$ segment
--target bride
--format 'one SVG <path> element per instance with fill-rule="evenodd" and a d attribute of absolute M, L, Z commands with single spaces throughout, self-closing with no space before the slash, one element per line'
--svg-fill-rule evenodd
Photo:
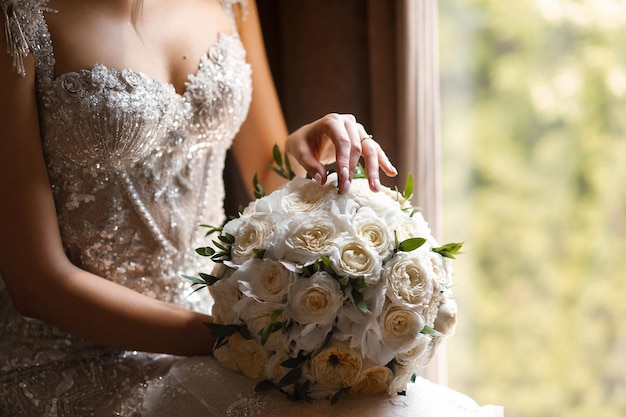
<path fill-rule="evenodd" d="M 251 416 L 280 415 L 447 416 L 486 415 L 488 411 L 461 394 L 419 379 L 404 397 L 341 400 L 337 405 L 292 403 L 275 393 L 255 393 L 253 381 L 219 367 L 210 355 L 214 340 L 202 323 L 210 321 L 208 291 L 188 298 L 179 274 L 200 270 L 194 250 L 202 236 L 198 223 L 220 224 L 224 221 L 222 176 L 225 154 L 231 146 L 244 179 L 256 174 L 269 191 L 280 184 L 265 166 L 272 160 L 271 147 L 276 143 L 288 150 L 310 176 L 323 184 L 326 180 L 325 163 L 337 161 L 340 192 L 347 192 L 357 160 L 363 155 L 372 191 L 379 189 L 379 169 L 389 176 L 397 173 L 381 148 L 351 115 L 328 114 L 288 135 L 268 69 L 254 3 L 234 0 L 2 0 L 7 54 L 0 54 L 0 87 L 4 97 L 0 106 L 0 201 L 0 416 Z"/>

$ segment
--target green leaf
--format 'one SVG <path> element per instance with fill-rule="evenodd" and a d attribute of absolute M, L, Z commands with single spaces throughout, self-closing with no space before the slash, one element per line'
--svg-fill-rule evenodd
<path fill-rule="evenodd" d="M 242 337 L 247 340 L 251 340 L 254 339 L 246 325 L 241 325 L 239 329 L 239 332 Z"/>
<path fill-rule="evenodd" d="M 282 155 L 279 147 L 276 143 L 273 147 L 273 158 L 276 164 L 280 167 L 282 167 L 283 163 L 282 162 Z"/>
<path fill-rule="evenodd" d="M 365 179 L 367 178 L 367 174 L 366 171 L 363 166 L 359 163 L 356 167 L 353 176 L 354 179 Z"/>
<path fill-rule="evenodd" d="M 214 336 L 221 337 L 227 337 L 239 331 L 241 326 L 239 325 L 225 325 L 207 322 L 202 324 L 209 328 Z"/>
<path fill-rule="evenodd" d="M 337 280 L 343 288 L 349 284 L 350 280 L 349 276 L 343 276 L 337 279 Z"/>
<path fill-rule="evenodd" d="M 197 277 L 192 276 L 184 275 L 181 274 L 180 276 L 188 280 L 192 281 L 193 284 L 204 285 L 207 283 L 204 280 Z"/>
<path fill-rule="evenodd" d="M 407 181 L 404 189 L 403 196 L 405 200 L 410 200 L 413 194 L 414 186 L 413 177 L 411 173 L 409 173 L 407 177 Z"/>
<path fill-rule="evenodd" d="M 434 337 L 442 337 L 445 335 L 444 334 L 440 332 L 429 326 L 424 326 L 424 327 L 421 331 L 422 334 L 425 334 L 430 335 Z"/>
<path fill-rule="evenodd" d="M 263 258 L 265 254 L 265 249 L 253 249 L 253 253 L 254 257 L 259 259 L 263 259 Z"/>
<path fill-rule="evenodd" d="M 334 394 L 331 400 L 331 405 L 332 405 L 336 404 L 343 394 L 343 393 L 349 389 L 350 388 L 342 388 Z"/>
<path fill-rule="evenodd" d="M 270 321 L 273 323 L 277 322 L 277 321 L 280 316 L 284 311 L 284 309 L 282 308 L 280 309 L 274 310 L 271 316 Z"/>
<path fill-rule="evenodd" d="M 280 365 L 286 368 L 295 368 L 302 364 L 307 358 L 307 356 L 301 355 L 297 356 L 299 357 L 294 358 L 290 358 L 282 362 L 281 363 Z"/>
<path fill-rule="evenodd" d="M 232 244 L 235 242 L 235 236 L 232 235 L 228 233 L 226 233 L 219 235 L 218 238 L 223 243 L 231 245 Z"/>
<path fill-rule="evenodd" d="M 288 372 L 277 384 L 278 387 L 284 387 L 295 383 L 299 380 L 302 375 L 302 369 L 300 368 L 295 368 Z"/>
<path fill-rule="evenodd" d="M 200 272 L 199 275 L 204 281 L 206 284 L 207 285 L 212 285 L 220 279 L 212 275 Z"/>
<path fill-rule="evenodd" d="M 296 175 L 293 171 L 291 167 L 291 164 L 287 152 L 285 152 L 284 157 L 285 164 L 285 168 L 289 178 L 289 180 L 292 180 L 295 176 Z"/>
<path fill-rule="evenodd" d="M 431 249 L 435 252 L 440 254 L 441 256 L 454 259 L 455 257 L 454 255 L 459 252 L 459 251 L 463 245 L 463 241 L 459 243 L 450 243 Z"/>
<path fill-rule="evenodd" d="M 412 251 L 422 246 L 427 240 L 423 238 L 411 238 L 403 241 L 399 243 L 398 248 L 399 251 L 408 252 Z"/>
<path fill-rule="evenodd" d="M 263 380 L 258 383 L 255 387 L 254 391 L 256 392 L 260 392 L 269 390 L 275 388 L 275 387 L 274 383 L 268 380 Z"/>
<path fill-rule="evenodd" d="M 261 345 L 265 345 L 271 334 L 272 333 L 279 330 L 283 328 L 283 323 L 270 322 L 267 326 L 260 330 L 259 334 L 261 337 Z"/>
<path fill-rule="evenodd" d="M 360 290 L 366 289 L 368 287 L 366 282 L 365 281 L 364 277 L 359 277 L 351 280 L 353 288 Z"/>
<path fill-rule="evenodd" d="M 213 248 L 209 247 L 203 247 L 199 248 L 196 248 L 196 251 L 199 255 L 207 257 L 211 256 L 215 254 L 215 250 Z"/>
<path fill-rule="evenodd" d="M 255 197 L 255 198 L 260 199 L 264 197 L 265 195 L 265 191 L 263 187 L 258 181 L 258 176 L 255 172 L 255 174 L 253 178 L 253 193 Z"/>
<path fill-rule="evenodd" d="M 368 308 L 366 303 L 361 292 L 356 289 L 353 289 L 351 294 L 355 304 L 363 313 L 367 313 L 368 312 Z"/>

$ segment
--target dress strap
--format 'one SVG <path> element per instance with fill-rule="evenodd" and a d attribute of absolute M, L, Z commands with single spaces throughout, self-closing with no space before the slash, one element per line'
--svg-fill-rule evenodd
<path fill-rule="evenodd" d="M 36 59 L 38 76 L 48 73 L 52 74 L 54 63 L 52 52 L 52 46 L 43 13 L 52 10 L 45 6 L 49 0 L 1 0 L 1 5 L 5 20 L 5 35 L 7 46 L 7 51 L 13 59 L 13 65 L 20 75 L 25 75 L 24 59 L 31 51 Z"/>
<path fill-rule="evenodd" d="M 243 18 L 245 18 L 247 14 L 247 0 L 219 0 L 222 5 L 226 11 L 234 25 L 235 23 L 235 16 L 234 7 L 237 3 L 240 6 Z"/>

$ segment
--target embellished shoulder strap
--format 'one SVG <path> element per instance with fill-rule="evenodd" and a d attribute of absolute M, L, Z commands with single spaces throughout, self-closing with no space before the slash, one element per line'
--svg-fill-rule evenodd
<path fill-rule="evenodd" d="M 233 22 L 235 24 L 235 18 L 234 5 L 238 4 L 241 9 L 241 14 L 244 19 L 247 14 L 247 0 L 219 0 L 222 5 Z"/>
<path fill-rule="evenodd" d="M 38 61 L 37 51 L 47 52 L 47 48 L 50 44 L 49 37 L 43 15 L 43 11 L 52 11 L 44 5 L 49 1 L 47 0 L 2 0 L 1 5 L 5 20 L 5 35 L 7 47 L 7 51 L 13 59 L 13 65 L 20 75 L 25 75 L 24 58 L 31 52 L 35 53 L 35 57 Z"/>

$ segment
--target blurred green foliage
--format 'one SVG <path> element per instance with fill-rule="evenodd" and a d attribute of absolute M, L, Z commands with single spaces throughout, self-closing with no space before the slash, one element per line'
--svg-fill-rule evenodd
<path fill-rule="evenodd" d="M 474 397 L 480 403 L 503 404 L 506 417 L 624 417 L 626 408 L 626 0 L 459 0 L 439 2 L 440 57 L 442 98 L 444 198 L 444 240 L 465 241 L 464 255 L 457 258 L 454 290 L 460 310 L 456 335 L 448 340 L 449 385 Z"/>

